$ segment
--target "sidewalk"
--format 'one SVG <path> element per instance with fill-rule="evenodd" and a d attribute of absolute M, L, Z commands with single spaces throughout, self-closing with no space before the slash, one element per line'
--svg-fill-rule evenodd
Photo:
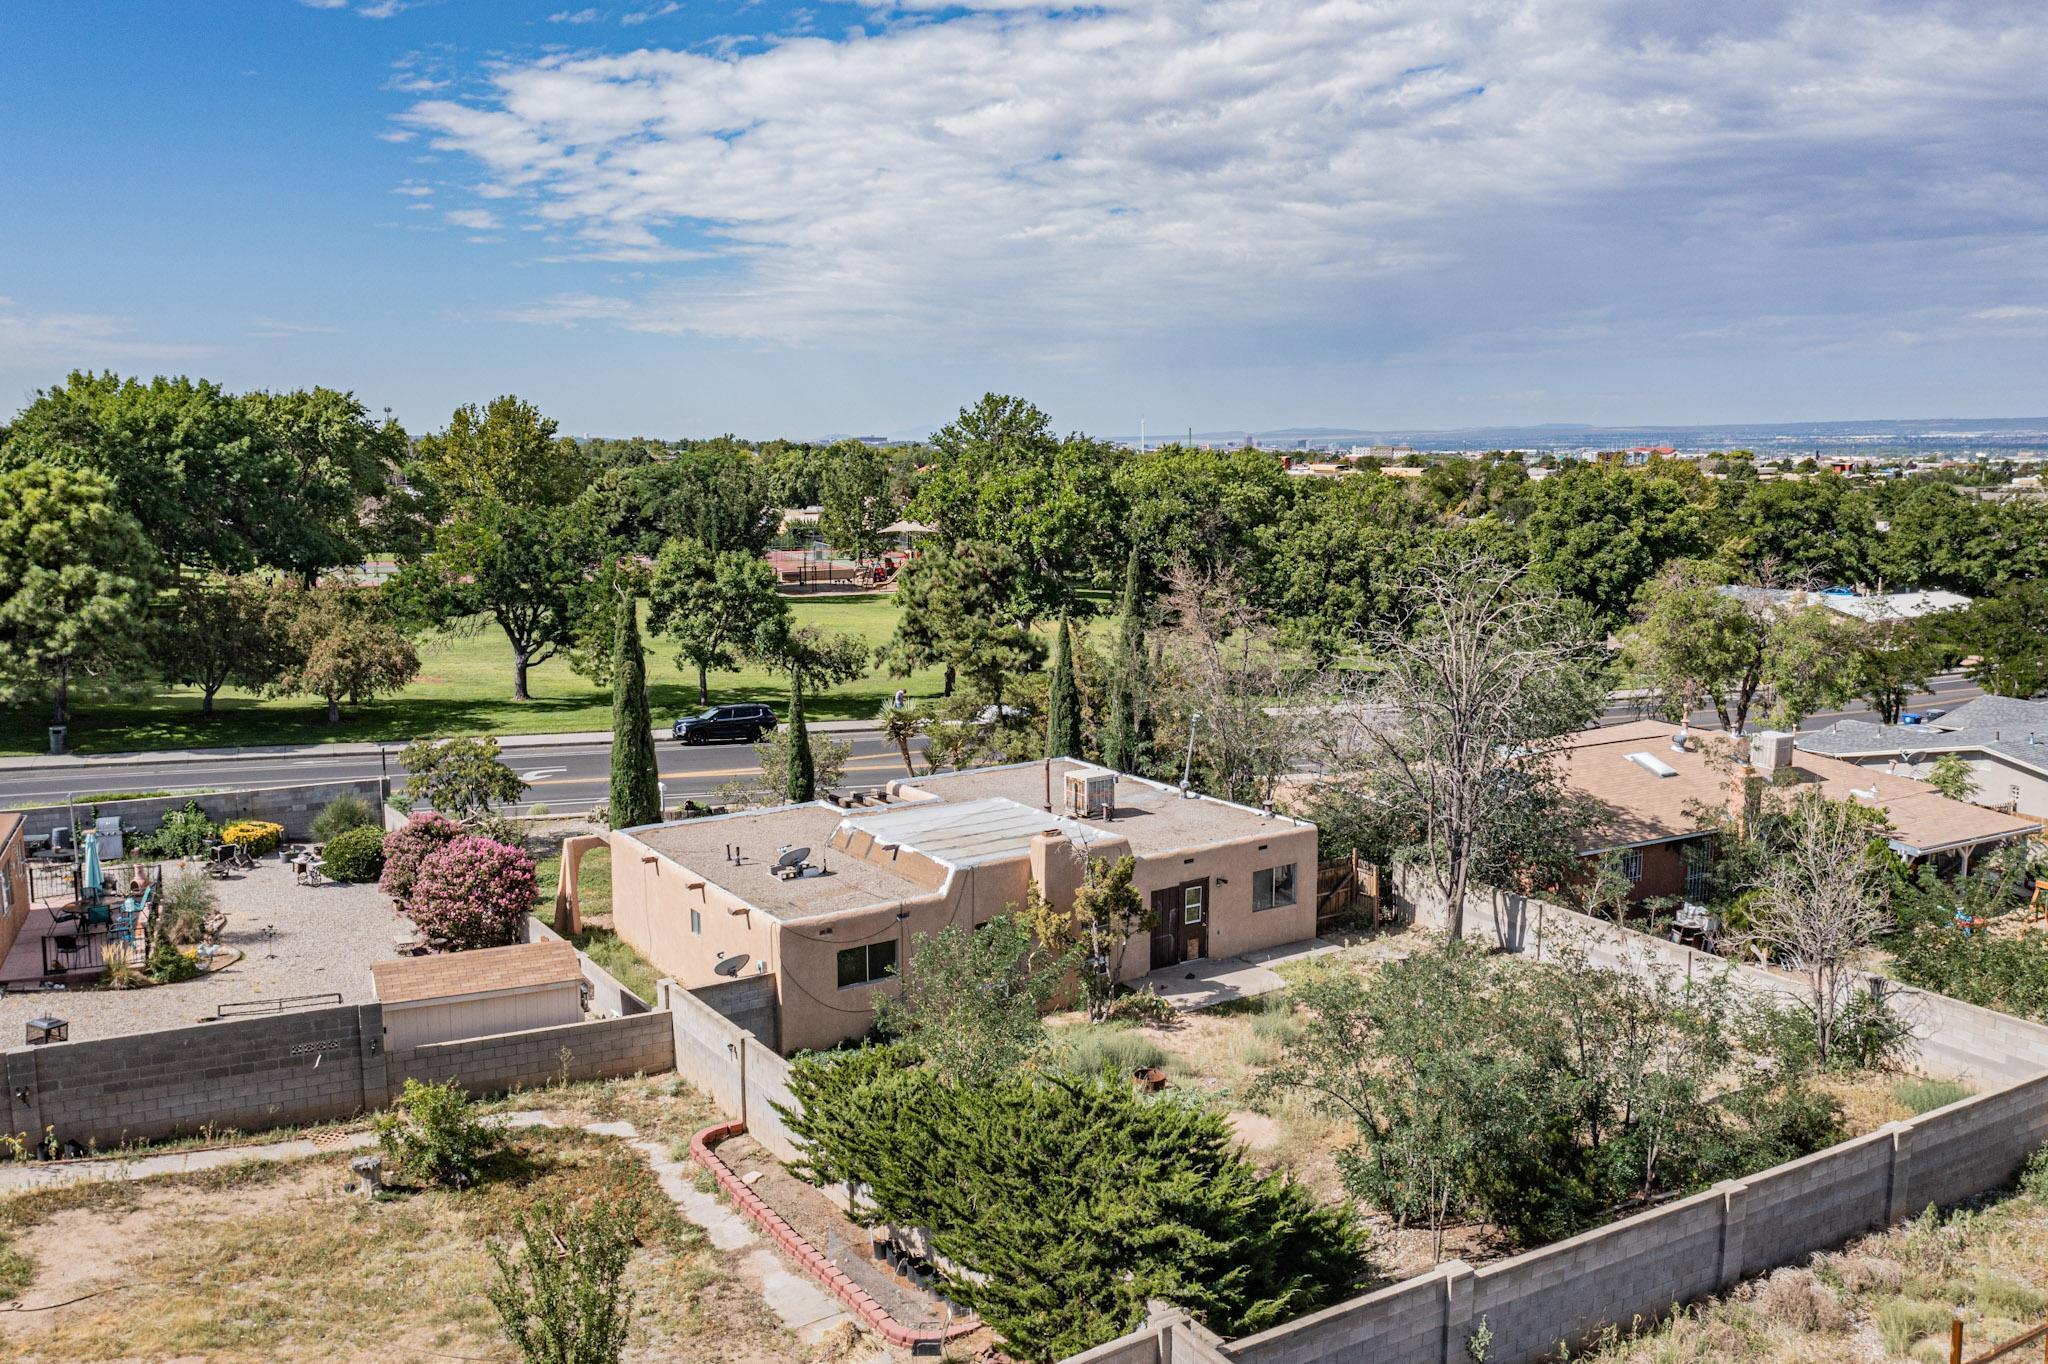
<path fill-rule="evenodd" d="M 212 762 L 375 757 L 382 753 L 395 760 L 404 743 L 356 742 L 286 746 L 242 746 L 199 749 L 173 749 L 89 755 L 18 755 L 0 758 L 0 771 L 74 770 L 88 771 L 100 768 L 145 765 L 170 766 Z M 608 746 L 612 738 L 610 730 L 547 734 L 494 736 L 504 752 Z M 872 733 L 880 729 L 874 720 L 809 721 L 806 728 L 815 733 Z M 657 743 L 669 740 L 670 729 L 661 726 L 650 731 Z"/>

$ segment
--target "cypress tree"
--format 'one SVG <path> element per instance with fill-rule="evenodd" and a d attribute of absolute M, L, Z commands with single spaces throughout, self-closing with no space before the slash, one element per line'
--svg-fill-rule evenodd
<path fill-rule="evenodd" d="M 1082 725 L 1081 706 L 1073 659 L 1073 643 L 1070 625 L 1064 615 L 1060 622 L 1048 695 L 1048 732 L 1046 758 L 1082 755 Z"/>
<path fill-rule="evenodd" d="M 786 798 L 791 802 L 808 802 L 816 798 L 816 770 L 803 710 L 802 681 L 792 675 L 791 698 L 786 770 Z"/>
<path fill-rule="evenodd" d="M 661 818 L 658 776 L 645 683 L 644 660 L 637 622 L 637 603 L 630 592 L 621 593 L 614 658 L 613 736 L 608 810 L 612 827 L 621 828 L 655 822 Z"/>
<path fill-rule="evenodd" d="M 1128 561 L 1110 680 L 1109 712 L 1103 736 L 1103 762 L 1117 771 L 1135 772 L 1144 764 L 1143 699 L 1145 686 L 1144 603 L 1140 557 L 1134 545 Z"/>

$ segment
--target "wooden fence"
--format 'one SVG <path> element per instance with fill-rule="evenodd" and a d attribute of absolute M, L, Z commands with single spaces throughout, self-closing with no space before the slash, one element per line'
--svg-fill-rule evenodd
<path fill-rule="evenodd" d="M 1377 922 L 1383 901 L 1380 868 L 1364 862 L 1355 853 L 1347 857 L 1319 863 L 1317 882 L 1317 921 L 1319 930 L 1345 914 L 1360 913 Z"/>

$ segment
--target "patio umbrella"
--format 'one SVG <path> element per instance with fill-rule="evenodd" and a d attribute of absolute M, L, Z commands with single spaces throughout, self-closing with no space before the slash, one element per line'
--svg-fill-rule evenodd
<path fill-rule="evenodd" d="M 81 888 L 81 899 L 96 899 L 102 885 L 103 875 L 98 842 L 97 831 L 83 833 L 84 867 Z"/>

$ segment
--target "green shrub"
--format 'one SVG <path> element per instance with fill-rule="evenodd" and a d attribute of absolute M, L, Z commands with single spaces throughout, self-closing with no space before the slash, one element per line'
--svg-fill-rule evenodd
<path fill-rule="evenodd" d="M 1968 1087 L 1953 1081 L 1923 1078 L 1914 1078 L 1901 1081 L 1892 1087 L 1892 1097 L 1917 1116 L 1959 1101 L 1972 1095 L 1974 1091 Z"/>
<path fill-rule="evenodd" d="M 2044 1296 L 2033 1287 L 2001 1273 L 1984 1269 L 1975 1276 L 1971 1298 L 1977 1308 L 1986 1316 L 2017 1322 L 2030 1322 L 2042 1315 Z"/>
<path fill-rule="evenodd" d="M 201 856 L 210 848 L 218 831 L 195 801 L 187 801 L 183 807 L 165 813 L 155 833 L 144 835 L 135 840 L 134 851 L 142 857 L 162 859 L 177 859 Z"/>
<path fill-rule="evenodd" d="M 343 831 L 328 841 L 322 853 L 322 864 L 325 874 L 337 880 L 352 882 L 374 882 L 381 875 L 384 864 L 383 844 L 385 835 L 381 829 L 368 826 L 357 826 Z"/>
<path fill-rule="evenodd" d="M 1171 1004 L 1148 986 L 1115 997 L 1108 1003 L 1104 1015 L 1105 1020 L 1141 1026 L 1163 1026 L 1178 1020 L 1178 1012 Z"/>
<path fill-rule="evenodd" d="M 366 827 L 381 828 L 381 820 L 366 801 L 351 793 L 345 793 L 328 802 L 312 822 L 312 832 L 316 840 L 323 843 L 330 842 L 349 830 Z"/>
<path fill-rule="evenodd" d="M 2048 1202 L 2048 1145 L 2038 1149 L 2029 1157 L 2022 1170 L 2019 1182 L 2023 1192 L 2040 1201 Z"/>
<path fill-rule="evenodd" d="M 203 874 L 188 871 L 166 881 L 157 911 L 154 932 L 155 940 L 181 944 L 193 944 L 202 940 L 206 924 L 217 912 L 217 894 L 211 882 Z"/>
<path fill-rule="evenodd" d="M 414 1177 L 457 1188 L 473 1184 L 482 1172 L 482 1162 L 499 1144 L 496 1132 L 480 1120 L 466 1091 L 457 1082 L 429 1083 L 407 1078 L 400 1098 L 374 1121 L 381 1151 L 397 1170 Z"/>
<path fill-rule="evenodd" d="M 1909 1354 L 1912 1346 L 1919 1339 L 1944 1329 L 1949 1321 L 1951 1309 L 1945 1304 L 1900 1297 L 1887 1299 L 1878 1304 L 1872 1316 L 1888 1356 L 1901 1356 Z"/>
<path fill-rule="evenodd" d="M 156 942 L 151 946 L 143 969 L 150 979 L 159 984 L 173 984 L 192 979 L 200 973 L 195 959 L 187 955 L 167 937 L 160 933 Z"/>
<path fill-rule="evenodd" d="M 499 1278 L 486 1290 L 506 1334 L 527 1364 L 618 1364 L 628 1340 L 634 1296 L 623 1284 L 642 1212 L 632 1203 L 600 1200 L 581 1210 L 548 1198 L 518 1216 L 515 1225 L 521 1244 L 516 1258 L 495 1244 L 488 1247 Z"/>
<path fill-rule="evenodd" d="M 1149 1298 L 1173 1301 L 1223 1335 L 1249 1334 L 1325 1306 L 1353 1292 L 1364 1272 L 1364 1235 L 1348 1208 L 1323 1205 L 1283 1173 L 1261 1174 L 1244 1156 L 1224 1119 L 1193 1105 L 1138 1096 L 1126 1078 L 1016 1075 L 996 1084 L 949 1084 L 904 1046 L 882 1046 L 799 1059 L 791 1068 L 792 1105 L 782 1114 L 807 1152 L 800 1173 L 823 1184 L 846 1180 L 864 1193 L 875 1221 L 921 1226 L 944 1261 L 945 1294 L 982 1315 L 1014 1358 L 1046 1362 L 1085 1350 L 1144 1322 Z"/>
<path fill-rule="evenodd" d="M 1167 1058 L 1163 1049 L 1149 1037 L 1119 1028 L 1077 1025 L 1055 1032 L 1053 1054 L 1060 1068 L 1079 1076 L 1092 1076 L 1108 1071 L 1127 1078 L 1138 1068 L 1162 1065 Z"/>

